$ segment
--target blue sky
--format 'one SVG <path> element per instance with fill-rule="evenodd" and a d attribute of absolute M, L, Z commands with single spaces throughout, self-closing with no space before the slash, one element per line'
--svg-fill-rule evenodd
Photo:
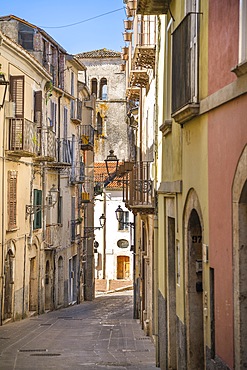
<path fill-rule="evenodd" d="M 1 0 L 0 7 L 0 15 L 2 16 L 11 14 L 19 17 L 42 28 L 49 34 L 69 53 L 74 54 L 85 51 L 89 51 L 104 48 L 119 51 L 124 44 L 122 33 L 124 31 L 123 22 L 125 15 L 123 0 L 50 0 Z M 83 22 L 73 26 L 58 28 L 48 28 L 51 27 L 57 27 L 66 26 L 78 22 Z M 113 13 L 99 17 L 98 16 L 109 12 Z M 98 17 L 89 21 L 88 18 Z"/>

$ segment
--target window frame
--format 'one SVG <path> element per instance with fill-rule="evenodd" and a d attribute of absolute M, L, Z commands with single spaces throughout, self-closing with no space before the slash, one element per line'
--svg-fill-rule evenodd
<path fill-rule="evenodd" d="M 239 3 L 239 54 L 238 56 L 239 64 L 246 62 L 247 62 L 247 0 L 240 0 Z"/>
<path fill-rule="evenodd" d="M 128 231 L 129 229 L 129 211 L 123 211 L 122 218 L 122 220 L 118 221 L 118 231 Z"/>
<path fill-rule="evenodd" d="M 18 172 L 16 171 L 8 171 L 8 197 L 7 195 L 8 203 L 7 207 L 8 217 L 8 230 L 15 230 L 17 227 L 17 178 Z"/>
<path fill-rule="evenodd" d="M 40 229 L 42 226 L 42 190 L 38 189 L 34 189 L 33 192 L 33 201 L 35 213 L 34 211 L 33 230 Z M 38 206 L 40 207 L 37 211 L 36 206 Z"/>

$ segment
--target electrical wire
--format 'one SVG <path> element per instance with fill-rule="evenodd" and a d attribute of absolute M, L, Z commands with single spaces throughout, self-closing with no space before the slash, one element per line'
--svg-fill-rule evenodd
<path fill-rule="evenodd" d="M 123 7 L 122 7 L 109 12 L 98 15 L 81 21 L 66 25 L 58 26 L 38 26 L 38 27 L 46 29 L 52 29 L 65 28 L 73 26 L 90 21 L 91 20 L 98 19 L 96 18 L 102 17 L 106 15 L 114 13 L 124 9 Z"/>

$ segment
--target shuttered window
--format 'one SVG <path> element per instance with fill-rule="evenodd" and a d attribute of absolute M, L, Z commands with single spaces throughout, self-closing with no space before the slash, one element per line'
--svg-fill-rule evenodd
<path fill-rule="evenodd" d="M 24 118 L 24 76 L 10 76 L 10 100 L 15 103 L 15 117 L 18 118 Z"/>
<path fill-rule="evenodd" d="M 17 171 L 8 171 L 8 230 L 16 229 L 17 225 Z"/>
<path fill-rule="evenodd" d="M 35 208 L 34 217 L 33 228 L 36 229 L 41 228 L 42 224 L 42 212 L 41 208 L 42 204 L 42 191 L 40 190 L 34 189 L 34 210 Z M 37 205 L 37 209 L 36 207 Z"/>
<path fill-rule="evenodd" d="M 56 127 L 57 111 L 57 104 L 55 102 L 51 101 L 51 113 L 50 126 L 51 126 L 53 131 L 56 132 Z"/>
<path fill-rule="evenodd" d="M 183 20 L 175 30 L 173 34 L 172 57 L 172 113 L 174 113 L 188 104 L 194 103 L 198 103 L 198 56 L 199 58 L 198 49 L 198 40 L 199 24 L 198 20 L 199 14 L 189 13 Z"/>
<path fill-rule="evenodd" d="M 42 91 L 35 91 L 34 94 L 34 122 L 37 123 L 38 127 L 41 127 L 42 125 Z"/>

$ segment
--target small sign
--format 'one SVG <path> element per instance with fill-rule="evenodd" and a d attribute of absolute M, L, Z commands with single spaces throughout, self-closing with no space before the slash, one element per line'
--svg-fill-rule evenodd
<path fill-rule="evenodd" d="M 117 242 L 117 246 L 122 249 L 128 248 L 129 244 L 128 240 L 124 239 L 119 239 Z"/>

